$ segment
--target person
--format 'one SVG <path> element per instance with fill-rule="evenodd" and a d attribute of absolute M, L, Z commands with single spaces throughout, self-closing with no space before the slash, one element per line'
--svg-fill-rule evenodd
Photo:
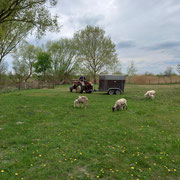
<path fill-rule="evenodd" d="M 87 85 L 86 84 L 86 78 L 83 76 L 82 75 L 79 79 L 82 83 L 83 86 Z"/>

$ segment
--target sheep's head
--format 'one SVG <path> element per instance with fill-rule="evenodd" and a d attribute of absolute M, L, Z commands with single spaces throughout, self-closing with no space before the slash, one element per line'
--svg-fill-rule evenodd
<path fill-rule="evenodd" d="M 114 112 L 115 111 L 115 107 L 112 107 L 112 111 Z"/>

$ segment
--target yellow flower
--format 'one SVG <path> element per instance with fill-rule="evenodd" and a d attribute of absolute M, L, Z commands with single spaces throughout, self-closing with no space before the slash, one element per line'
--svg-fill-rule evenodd
<path fill-rule="evenodd" d="M 1 170 L 2 173 L 4 173 L 4 170 Z"/>
<path fill-rule="evenodd" d="M 99 176 L 96 177 L 99 178 Z"/>
<path fill-rule="evenodd" d="M 130 175 L 133 176 L 133 174 Z"/>
<path fill-rule="evenodd" d="M 156 163 L 154 163 L 154 166 L 156 166 Z"/>
<path fill-rule="evenodd" d="M 176 172 L 176 169 L 173 170 Z"/>
<path fill-rule="evenodd" d="M 40 153 L 39 157 L 43 156 L 41 155 Z"/>
<path fill-rule="evenodd" d="M 133 165 L 131 168 L 132 169 L 134 169 Z"/>
<path fill-rule="evenodd" d="M 18 173 L 15 173 L 16 176 L 18 176 Z"/>
<path fill-rule="evenodd" d="M 168 169 L 168 173 L 169 172 L 172 170 Z"/>
<path fill-rule="evenodd" d="M 81 151 L 80 154 L 81 155 L 82 155 Z"/>

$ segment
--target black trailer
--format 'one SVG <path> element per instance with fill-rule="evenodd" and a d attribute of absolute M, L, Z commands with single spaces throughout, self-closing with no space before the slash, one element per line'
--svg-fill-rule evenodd
<path fill-rule="evenodd" d="M 99 91 L 106 91 L 109 95 L 116 94 L 118 95 L 122 93 L 123 91 L 124 93 L 125 81 L 125 76 L 123 75 L 100 75 L 99 78 Z"/>

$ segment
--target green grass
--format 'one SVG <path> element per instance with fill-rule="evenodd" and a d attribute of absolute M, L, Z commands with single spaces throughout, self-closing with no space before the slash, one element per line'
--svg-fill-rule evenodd
<path fill-rule="evenodd" d="M 119 96 L 115 95 L 110 96 L 99 92 L 88 94 L 89 102 L 87 109 L 77 108 L 73 108 L 73 101 L 79 94 L 69 92 L 68 86 L 60 86 L 54 89 L 31 90 L 17 91 L 9 93 L 0 94 L 0 180 L 12 180 L 17 179 L 32 180 L 37 179 L 42 180 L 46 179 L 51 180 L 82 179 L 125 179 L 180 179 L 180 85 L 126 85 L 125 93 Z M 112 107 L 117 99 L 122 97 L 126 98 L 128 103 L 128 111 L 112 112 Z M 155 89 L 157 92 L 156 100 L 144 99 L 143 94 L 149 89 Z M 15 124 L 18 122 L 23 122 L 23 124 Z"/>

